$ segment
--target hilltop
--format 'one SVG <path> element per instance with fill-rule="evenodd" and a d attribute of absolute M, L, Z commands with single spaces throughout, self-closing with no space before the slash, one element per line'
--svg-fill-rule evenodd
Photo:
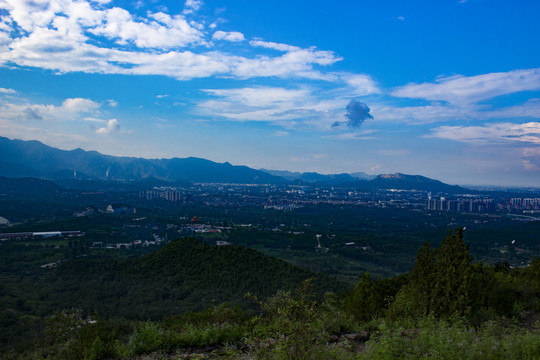
<path fill-rule="evenodd" d="M 190 238 L 183 238 L 171 242 L 153 253 L 140 257 L 121 261 L 82 259 L 73 260 L 62 263 L 57 269 L 47 274 L 45 278 L 52 286 L 44 286 L 41 290 L 44 301 L 56 302 L 61 308 L 75 306 L 87 311 L 95 310 L 109 317 L 121 316 L 143 320 L 148 319 L 159 319 L 164 316 L 202 309 L 225 302 L 246 305 L 245 294 L 250 293 L 262 298 L 269 296 L 279 290 L 289 290 L 295 288 L 300 282 L 313 277 L 321 293 L 325 291 L 340 291 L 345 289 L 345 285 L 327 276 L 316 274 L 254 250 L 238 246 L 212 246 Z"/>

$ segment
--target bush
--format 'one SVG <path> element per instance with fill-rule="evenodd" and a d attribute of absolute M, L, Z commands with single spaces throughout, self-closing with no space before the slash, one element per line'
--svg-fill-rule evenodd
<path fill-rule="evenodd" d="M 359 355 L 359 359 L 404 359 L 435 358 L 460 360 L 475 359 L 538 359 L 540 355 L 540 335 L 538 330 L 531 332 L 515 327 L 506 327 L 497 322 L 486 322 L 483 326 L 476 330 L 470 327 L 463 318 L 453 317 L 447 320 L 437 320 L 432 317 L 426 317 L 416 322 L 410 320 L 395 324 L 381 323 L 379 327 L 379 334 L 367 343 L 367 351 Z"/>

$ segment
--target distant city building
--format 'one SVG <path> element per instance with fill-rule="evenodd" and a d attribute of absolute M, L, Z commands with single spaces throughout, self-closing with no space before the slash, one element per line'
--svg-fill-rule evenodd
<path fill-rule="evenodd" d="M 160 199 L 174 202 L 181 201 L 182 197 L 180 191 L 176 190 L 170 190 L 154 189 L 152 190 L 147 190 L 139 192 L 139 197 L 148 200 L 156 200 Z"/>
<path fill-rule="evenodd" d="M 38 238 L 59 237 L 74 237 L 83 236 L 85 232 L 77 231 L 50 231 L 48 232 L 30 232 L 8 233 L 0 233 L 0 241 L 11 240 L 30 240 Z"/>

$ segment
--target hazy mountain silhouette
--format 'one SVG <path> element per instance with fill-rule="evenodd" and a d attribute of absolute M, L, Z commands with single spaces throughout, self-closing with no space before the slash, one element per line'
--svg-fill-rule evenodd
<path fill-rule="evenodd" d="M 313 172 L 296 172 L 273 170 L 258 170 L 243 166 L 236 166 L 229 163 L 218 163 L 208 160 L 194 157 L 165 159 L 150 159 L 104 155 L 98 152 L 79 149 L 67 151 L 48 146 L 38 141 L 11 140 L 0 136 L 0 176 L 13 177 L 31 177 L 61 181 L 61 185 L 68 188 L 76 188 L 74 181 L 144 181 L 150 184 L 159 184 L 163 185 L 167 183 L 183 184 L 187 182 L 198 183 L 284 184 L 292 184 L 337 186 L 372 190 L 379 189 L 421 190 L 426 191 L 456 193 L 469 191 L 458 186 L 453 186 L 419 175 L 408 175 L 399 173 L 373 176 L 361 172 L 350 174 L 345 173 L 325 175 Z"/>
<path fill-rule="evenodd" d="M 0 153 L 2 154 L 0 176 L 17 177 L 36 177 L 55 180 L 62 179 L 80 179 L 137 181 L 150 178 L 175 182 L 179 181 L 223 183 L 248 183 L 259 184 L 270 183 L 274 184 L 287 182 L 286 180 L 245 166 L 234 166 L 229 163 L 218 163 L 198 158 L 147 159 L 131 157 L 118 157 L 101 154 L 95 151 L 86 151 L 79 149 L 69 151 L 57 149 L 46 145 L 38 141 L 31 141 L 11 140 L 0 136 Z"/>

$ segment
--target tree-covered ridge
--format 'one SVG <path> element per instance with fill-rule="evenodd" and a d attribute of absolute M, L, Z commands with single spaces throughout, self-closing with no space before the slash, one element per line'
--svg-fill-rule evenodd
<path fill-rule="evenodd" d="M 184 238 L 169 243 L 162 249 L 146 256 L 140 260 L 133 260 L 129 266 L 129 272 L 144 274 L 143 276 L 175 276 L 181 278 L 185 283 L 192 282 L 205 289 L 218 288 L 230 295 L 251 292 L 264 297 L 270 296 L 280 289 L 293 289 L 303 280 L 315 276 L 318 289 L 326 291 L 340 291 L 345 289 L 345 285 L 330 278 L 322 275 L 318 275 L 276 258 L 266 256 L 257 251 L 236 245 L 214 246 L 189 238 Z"/>
<path fill-rule="evenodd" d="M 325 291 L 343 291 L 345 285 L 325 275 L 318 275 L 278 259 L 266 256 L 254 250 L 238 246 L 212 246 L 190 238 L 183 238 L 171 242 L 162 248 L 150 254 L 140 257 L 128 259 L 110 259 L 84 257 L 60 263 L 56 269 L 43 273 L 42 277 L 28 291 L 34 294 L 29 296 L 39 299 L 36 305 L 42 311 L 74 307 L 83 309 L 86 314 L 95 311 L 106 317 L 121 317 L 140 320 L 159 319 L 188 311 L 201 310 L 220 303 L 227 302 L 246 305 L 245 294 L 250 292 L 264 299 L 279 290 L 293 289 L 305 279 L 315 277 L 319 294 Z"/>
<path fill-rule="evenodd" d="M 111 284 L 122 287 L 127 282 L 134 287 L 121 297 L 117 292 L 108 300 L 130 308 L 131 315 L 104 316 L 102 312 L 81 311 L 77 303 L 43 317 L 44 322 L 26 323 L 35 341 L 31 347 L 5 353 L 2 358 L 69 359 L 134 359 L 143 354 L 151 354 L 147 358 L 192 359 L 414 359 L 424 357 L 456 359 L 536 359 L 540 357 L 540 261 L 537 257 L 527 268 L 511 268 L 505 264 L 489 265 L 475 264 L 463 239 L 463 229 L 458 229 L 443 240 L 439 247 L 434 249 L 428 242 L 419 250 L 414 268 L 407 274 L 392 278 L 372 281 L 366 273 L 354 288 L 345 292 L 327 293 L 324 299 L 317 295 L 317 288 L 331 288 L 324 278 L 295 281 L 310 273 L 289 266 L 275 266 L 275 261 L 251 250 L 238 247 L 214 247 L 189 239 L 176 240 L 161 250 L 138 259 L 100 263 L 102 274 L 117 277 Z M 160 303 L 163 316 L 175 308 L 168 308 L 161 299 L 166 293 L 170 296 L 186 285 L 198 283 L 200 289 L 219 281 L 239 281 L 233 288 L 238 291 L 256 281 L 269 281 L 268 286 L 277 283 L 270 278 L 283 277 L 290 279 L 285 284 L 294 285 L 295 289 L 285 287 L 266 299 L 264 290 L 250 294 L 244 299 L 252 304 L 246 308 L 215 303 L 198 313 L 178 311 L 177 315 L 134 321 L 133 314 Z M 64 279 L 83 279 L 82 274 L 98 269 L 82 262 L 71 261 L 58 268 L 59 284 L 65 287 Z M 129 301 L 130 292 L 144 290 L 150 295 L 144 307 Z M 229 264 L 244 260 L 247 264 L 228 271 Z M 253 266 L 260 272 L 250 280 Z M 277 269 L 276 273 L 264 274 L 264 269 Z M 145 279 L 157 281 L 154 289 Z M 211 270 L 224 269 L 217 275 Z M 174 288 L 171 278 L 177 282 Z"/>

